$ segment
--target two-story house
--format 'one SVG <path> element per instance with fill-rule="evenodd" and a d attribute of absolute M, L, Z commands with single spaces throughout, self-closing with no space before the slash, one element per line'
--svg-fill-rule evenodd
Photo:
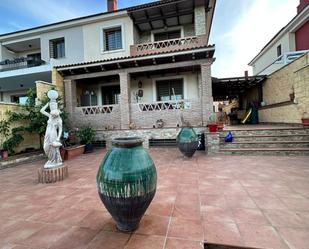
<path fill-rule="evenodd" d="M 269 75 L 283 67 L 291 62 L 305 53 L 309 51 L 309 0 L 300 0 L 299 6 L 297 8 L 297 15 L 284 27 L 271 39 L 253 59 L 249 62 L 249 66 L 252 66 L 253 71 L 253 75 Z"/>
<path fill-rule="evenodd" d="M 64 84 L 65 102 L 73 128 L 89 124 L 95 128 L 101 138 L 131 129 L 145 133 L 149 139 L 155 138 L 147 131 L 160 127 L 172 128 L 171 136 L 175 137 L 177 127 L 181 125 L 181 116 L 193 126 L 202 127 L 206 125 L 213 108 L 211 69 L 215 47 L 208 44 L 216 0 L 164 0 L 118 10 L 116 0 L 107 0 L 108 8 L 107 12 L 7 34 L 0 36 L 1 48 L 0 61 L 2 61 L 0 74 L 2 98 L 14 100 L 23 96 L 25 89 L 33 85 L 35 80 L 40 80 Z M 21 89 L 20 95 L 10 95 L 9 91 Z M 57 71 L 52 77 L 52 68 Z M 162 134 L 156 138 L 165 138 Z"/>

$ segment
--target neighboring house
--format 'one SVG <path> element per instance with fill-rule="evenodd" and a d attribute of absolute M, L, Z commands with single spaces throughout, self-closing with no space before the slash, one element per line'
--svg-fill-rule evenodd
<path fill-rule="evenodd" d="M 302 55 L 308 51 L 309 51 L 309 0 L 300 0 L 300 4 L 297 8 L 297 15 L 283 28 L 272 38 L 269 42 L 254 58 L 249 64 L 253 69 L 253 75 L 268 75 L 272 73 L 281 68 Z"/>
<path fill-rule="evenodd" d="M 120 135 L 120 130 L 136 129 L 149 139 L 166 138 L 160 131 L 150 134 L 149 130 L 161 126 L 162 120 L 164 128 L 171 128 L 169 136 L 174 139 L 176 135 L 176 128 L 181 125 L 180 115 L 193 126 L 203 128 L 207 123 L 213 108 L 211 69 L 215 47 L 208 44 L 216 0 L 164 0 L 118 10 L 116 0 L 108 0 L 108 12 L 3 35 L 0 36 L 1 48 L 0 58 L 1 64 L 0 80 L 2 101 L 15 101 L 18 97 L 21 102 L 27 87 L 32 86 L 37 79 L 59 85 L 63 81 L 66 105 L 73 128 L 89 124 L 97 130 L 99 139 L 105 140 L 109 136 Z M 57 70 L 51 75 L 53 66 Z"/>

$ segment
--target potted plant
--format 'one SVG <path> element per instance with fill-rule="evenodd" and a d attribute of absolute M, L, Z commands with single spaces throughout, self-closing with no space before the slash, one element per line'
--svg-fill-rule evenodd
<path fill-rule="evenodd" d="M 217 132 L 218 130 L 218 125 L 216 121 L 216 114 L 214 113 L 212 113 L 209 118 L 208 128 L 209 132 Z"/>
<path fill-rule="evenodd" d="M 4 150 L 4 143 L 9 135 L 10 130 L 9 123 L 9 122 L 5 120 L 1 120 L 0 123 L 0 155 L 3 160 L 6 160 L 8 157 L 8 152 L 5 148 Z"/>
<path fill-rule="evenodd" d="M 80 143 L 85 145 L 85 148 L 84 153 L 91 153 L 93 150 L 93 145 L 92 143 L 95 137 L 96 132 L 95 131 L 94 129 L 89 126 L 85 126 L 87 127 L 84 127 L 77 132 L 77 136 L 80 140 L 82 142 Z"/>
<path fill-rule="evenodd" d="M 304 112 L 302 117 L 302 121 L 303 127 L 308 128 L 309 128 L 309 113 L 308 112 Z"/>
<path fill-rule="evenodd" d="M 74 130 L 76 131 L 68 131 L 63 133 L 62 142 L 62 147 L 60 150 L 61 156 L 63 160 L 69 160 L 75 157 L 79 156 L 83 154 L 85 150 L 85 145 L 82 145 L 77 142 L 77 138 L 76 138 L 79 131 L 79 129 Z"/>

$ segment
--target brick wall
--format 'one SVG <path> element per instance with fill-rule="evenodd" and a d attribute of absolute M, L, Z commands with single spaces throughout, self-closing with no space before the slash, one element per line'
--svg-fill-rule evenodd
<path fill-rule="evenodd" d="M 86 107 L 75 107 L 74 112 L 74 121 L 73 128 L 85 126 L 90 124 L 94 129 L 101 130 L 106 130 L 121 129 L 121 125 L 120 118 L 121 114 L 120 109 L 120 105 L 113 105 L 113 110 L 109 113 L 103 113 L 98 111 L 96 114 L 85 115 L 83 111 L 83 109 L 88 108 Z M 95 106 L 94 109 L 95 111 Z"/>
<path fill-rule="evenodd" d="M 309 112 L 309 53 L 303 56 L 286 66 L 272 74 L 269 77 L 263 85 L 263 100 L 268 105 L 288 101 L 290 100 L 290 95 L 294 90 L 295 96 L 295 103 L 285 106 L 278 107 L 259 110 L 260 122 L 298 123 L 301 123 L 301 118 L 304 112 Z"/>
<path fill-rule="evenodd" d="M 189 121 L 191 125 L 196 126 L 202 126 L 202 109 L 199 100 L 192 100 L 187 103 L 191 106 L 186 109 L 179 110 L 179 109 L 158 110 L 148 111 L 142 111 L 139 104 L 130 104 L 131 116 L 131 121 L 135 124 L 137 128 L 151 128 L 155 125 L 157 120 L 162 119 L 165 127 L 177 127 L 177 124 L 181 126 L 180 118 L 180 114 L 182 114 L 185 121 Z"/>

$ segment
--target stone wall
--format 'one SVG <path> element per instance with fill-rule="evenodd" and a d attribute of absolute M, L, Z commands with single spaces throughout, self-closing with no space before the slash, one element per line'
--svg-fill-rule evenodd
<path fill-rule="evenodd" d="M 36 81 L 36 89 L 37 99 L 40 100 L 45 97 L 43 96 L 50 90 L 54 87 L 56 87 L 52 84 L 47 82 L 41 81 Z"/>
<path fill-rule="evenodd" d="M 177 136 L 181 128 L 166 128 L 162 129 L 145 129 L 131 130 L 107 131 L 97 130 L 96 140 L 99 141 L 106 141 L 108 149 L 111 145 L 112 138 L 113 139 L 119 137 L 133 137 L 131 136 L 138 137 L 142 137 L 144 140 L 144 146 L 145 148 L 149 148 L 149 140 L 152 139 L 176 139 Z M 205 128 L 203 127 L 196 127 L 194 129 L 197 134 L 201 134 L 205 132 Z"/>
<path fill-rule="evenodd" d="M 204 6 L 200 6 L 195 8 L 195 35 L 202 35 L 206 34 L 206 17 L 205 8 Z"/>
<path fill-rule="evenodd" d="M 266 108 L 259 110 L 259 114 L 260 122 L 297 123 L 301 123 L 301 118 L 304 112 L 309 112 L 309 52 L 303 56 L 286 66 L 272 74 L 269 77 L 263 85 L 263 100 L 268 105 L 279 104 L 290 100 L 290 94 L 294 92 L 295 96 L 295 102 L 288 105 Z"/>
<path fill-rule="evenodd" d="M 59 94 L 60 98 L 64 101 L 65 92 L 64 91 L 64 80 L 63 78 L 56 69 L 53 69 L 52 72 L 52 85 L 54 85 Z"/>

